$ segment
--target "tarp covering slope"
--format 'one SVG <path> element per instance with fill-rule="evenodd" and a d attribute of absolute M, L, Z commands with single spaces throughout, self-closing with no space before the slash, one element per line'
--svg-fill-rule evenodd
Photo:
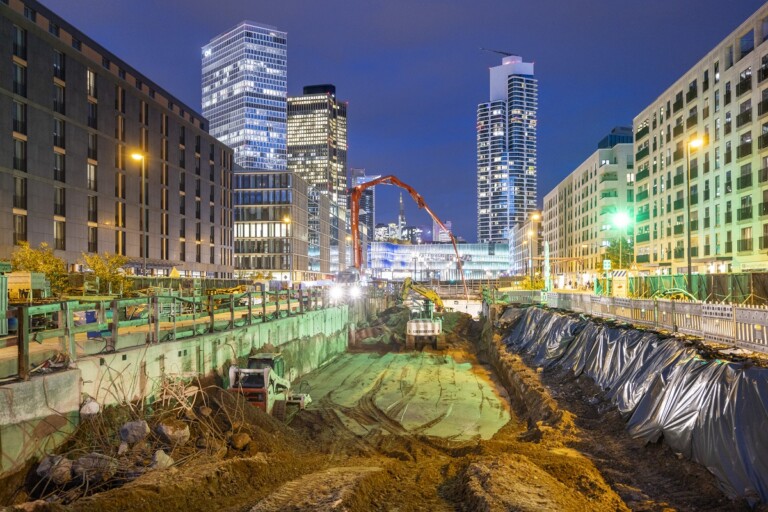
<path fill-rule="evenodd" d="M 587 319 L 530 307 L 517 318 L 504 341 L 511 351 L 527 354 L 537 366 L 551 367 L 556 365 L 590 377 L 600 386 L 626 419 L 629 434 L 651 443 L 662 437 L 671 448 L 707 467 L 718 478 L 724 491 L 732 497 L 743 497 L 753 502 L 768 502 L 768 370 L 746 364 L 705 358 L 694 348 L 675 338 L 663 338 L 657 333 L 607 325 Z"/>

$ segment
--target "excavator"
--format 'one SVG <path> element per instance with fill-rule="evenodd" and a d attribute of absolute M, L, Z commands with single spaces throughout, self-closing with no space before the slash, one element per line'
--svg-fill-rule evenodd
<path fill-rule="evenodd" d="M 229 368 L 229 391 L 243 395 L 247 402 L 280 420 L 285 421 L 287 406 L 291 404 L 296 405 L 302 410 L 312 401 L 308 393 L 295 393 L 291 391 L 291 381 L 285 374 L 285 363 L 281 353 L 259 353 L 248 357 L 247 368 L 240 368 L 234 365 Z"/>
<path fill-rule="evenodd" d="M 411 309 L 411 318 L 406 325 L 406 349 L 418 349 L 424 346 L 428 345 L 437 350 L 445 349 L 445 336 L 442 329 L 442 318 L 434 317 L 434 312 L 441 312 L 445 309 L 443 302 L 437 293 L 429 288 L 413 281 L 408 276 L 403 283 L 400 294 L 400 300 L 405 301 L 411 291 L 423 297 L 421 308 L 417 306 Z"/>

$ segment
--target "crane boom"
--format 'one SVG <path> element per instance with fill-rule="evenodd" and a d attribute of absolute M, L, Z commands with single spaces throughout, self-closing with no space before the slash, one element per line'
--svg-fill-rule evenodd
<path fill-rule="evenodd" d="M 359 202 L 363 192 L 367 189 L 376 185 L 383 184 L 393 185 L 405 189 L 411 196 L 420 208 L 425 210 L 438 225 L 449 234 L 456 256 L 460 274 L 464 288 L 465 296 L 468 296 L 468 291 L 463 272 L 463 266 L 459 254 L 455 237 L 445 225 L 428 206 L 422 196 L 413 188 L 392 175 L 386 175 L 358 185 L 353 188 L 350 193 L 351 213 L 351 229 L 352 233 L 354 265 L 359 271 L 362 266 L 362 250 L 359 238 Z"/>

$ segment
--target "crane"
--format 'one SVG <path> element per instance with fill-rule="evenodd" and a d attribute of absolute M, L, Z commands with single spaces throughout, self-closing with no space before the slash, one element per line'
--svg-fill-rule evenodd
<path fill-rule="evenodd" d="M 360 271 L 362 264 L 362 250 L 359 238 L 359 211 L 360 207 L 359 202 L 363 192 L 367 189 L 376 185 L 383 184 L 393 185 L 405 189 L 411 196 L 420 208 L 425 210 L 438 225 L 449 234 L 456 256 L 459 273 L 461 277 L 466 297 L 468 295 L 468 291 L 465 279 L 463 273 L 463 266 L 459 254 L 455 237 L 451 232 L 427 205 L 423 197 L 414 189 L 409 185 L 403 182 L 393 175 L 387 175 L 355 186 L 350 192 L 351 226 L 353 246 L 354 267 Z"/>
<path fill-rule="evenodd" d="M 514 56 L 515 54 L 508 52 L 485 48 L 481 47 L 480 50 L 499 54 L 507 57 Z"/>

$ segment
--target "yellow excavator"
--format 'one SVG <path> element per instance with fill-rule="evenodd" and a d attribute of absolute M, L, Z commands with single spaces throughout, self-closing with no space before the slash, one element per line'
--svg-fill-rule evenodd
<path fill-rule="evenodd" d="M 442 318 L 432 316 L 434 312 L 441 312 L 445 309 L 443 302 L 437 293 L 429 288 L 414 282 L 409 277 L 404 280 L 400 294 L 400 300 L 405 301 L 411 291 L 423 297 L 423 307 L 416 307 L 411 309 L 411 317 L 406 326 L 406 349 L 415 349 L 428 345 L 437 350 L 445 349 L 445 336 L 442 330 Z"/>

